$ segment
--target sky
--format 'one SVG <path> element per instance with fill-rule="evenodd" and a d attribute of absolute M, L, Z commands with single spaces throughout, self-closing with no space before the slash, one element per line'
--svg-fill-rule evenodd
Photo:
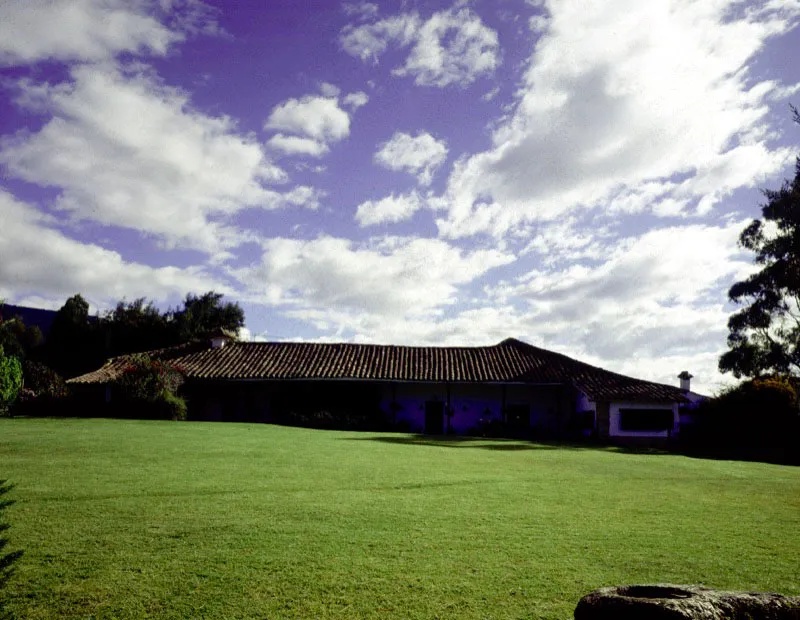
<path fill-rule="evenodd" d="M 800 104 L 800 0 L 604 0 L 393 0 L 370 2 L 327 0 L 0 0 L 0 298 L 18 304 L 56 309 L 78 292 L 100 313 L 122 299 L 148 298 L 164 309 L 177 306 L 188 292 L 218 291 L 245 308 L 248 339 L 335 341 L 430 345 L 487 345 L 511 336 L 625 374 L 676 385 L 680 370 L 694 374 L 693 389 L 712 393 L 733 378 L 718 373 L 716 360 L 725 349 L 729 286 L 755 269 L 736 241 L 746 223 L 759 215 L 763 188 L 777 188 L 792 172 L 800 131 L 792 122 L 789 103 Z"/>

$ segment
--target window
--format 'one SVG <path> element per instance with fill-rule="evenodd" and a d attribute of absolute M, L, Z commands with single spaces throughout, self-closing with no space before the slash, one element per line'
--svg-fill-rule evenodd
<path fill-rule="evenodd" d="M 621 431 L 667 431 L 673 429 L 673 413 L 671 409 L 619 409 L 619 427 Z"/>

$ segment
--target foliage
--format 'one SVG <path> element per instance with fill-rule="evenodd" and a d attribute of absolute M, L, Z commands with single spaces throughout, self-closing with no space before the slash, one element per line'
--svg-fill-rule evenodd
<path fill-rule="evenodd" d="M 237 302 L 223 302 L 223 295 L 210 291 L 201 295 L 188 294 L 180 307 L 161 312 L 152 301 L 141 298 L 130 301 L 120 300 L 113 309 L 98 317 L 89 316 L 89 303 L 79 294 L 71 296 L 57 312 L 46 341 L 42 344 L 41 332 L 37 327 L 27 328 L 19 318 L 0 318 L 0 345 L 7 344 L 6 351 L 22 359 L 30 358 L 42 362 L 64 377 L 70 378 L 98 368 L 107 358 L 170 347 L 196 339 L 203 339 L 216 330 L 223 329 L 236 334 L 244 324 L 244 312 Z"/>
<path fill-rule="evenodd" d="M 14 503 L 14 500 L 3 499 L 4 497 L 14 486 L 4 479 L 0 479 L 0 589 L 2 589 L 13 574 L 14 570 L 14 565 L 22 555 L 23 551 L 6 551 L 10 541 L 5 535 L 10 526 L 6 523 L 2 517 L 3 511 Z M 2 602 L 0 602 L 0 611 L 2 611 Z"/>
<path fill-rule="evenodd" d="M 130 356 L 129 365 L 122 374 L 116 385 L 125 397 L 150 402 L 154 402 L 162 398 L 165 393 L 175 393 L 183 382 L 183 376 L 179 369 L 165 361 L 151 358 L 145 354 Z"/>
<path fill-rule="evenodd" d="M 45 397 L 54 399 L 66 397 L 68 393 L 67 385 L 62 377 L 57 373 L 42 363 L 30 360 L 25 360 L 22 365 L 24 384 L 25 388 L 32 391 L 38 397 Z"/>
<path fill-rule="evenodd" d="M 106 346 L 107 358 L 124 354 L 152 350 L 176 344 L 177 340 L 171 328 L 169 315 L 161 313 L 152 302 L 148 302 L 145 298 L 140 298 L 131 302 L 119 301 L 115 307 L 101 318 L 99 328 L 103 333 Z"/>
<path fill-rule="evenodd" d="M 176 395 L 184 379 L 182 372 L 167 361 L 152 359 L 148 355 L 138 354 L 130 357 L 130 363 L 112 388 L 116 392 L 117 398 L 126 416 L 139 417 L 177 419 L 181 420 L 186 419 L 186 403 Z"/>
<path fill-rule="evenodd" d="M 727 389 L 715 398 L 702 402 L 696 413 L 695 429 L 688 431 L 694 449 L 715 456 L 764 460 L 773 462 L 800 463 L 800 409 L 796 382 L 786 377 L 768 377 L 746 381 L 737 386 Z"/>
<path fill-rule="evenodd" d="M 256 424 L 177 424 L 120 420 L 0 419 L 4 474 L 25 488 L 24 510 L 14 511 L 13 542 L 27 554 L 6 592 L 9 609 L 27 620 L 95 618 L 178 620 L 184 618 L 350 618 L 569 619 L 579 598 L 600 585 L 635 583 L 702 583 L 720 588 L 772 591 L 799 596 L 798 555 L 800 548 L 800 468 L 751 463 L 623 453 L 610 449 L 565 447 L 521 441 L 474 438 L 425 438 L 396 434 L 321 431 Z"/>
<path fill-rule="evenodd" d="M 43 336 L 39 326 L 26 326 L 21 317 L 17 316 L 9 316 L 3 313 L 3 304 L 0 302 L 0 346 L 3 347 L 7 354 L 12 355 L 20 359 L 24 359 L 29 356 L 43 344 Z"/>
<path fill-rule="evenodd" d="M 62 415 L 71 413 L 69 397 L 70 391 L 63 378 L 54 371 L 42 363 L 27 359 L 22 363 L 23 385 L 14 409 L 15 414 L 28 416 L 49 415 Z"/>
<path fill-rule="evenodd" d="M 237 334 L 240 328 L 244 327 L 245 321 L 244 312 L 237 302 L 222 302 L 223 295 L 211 291 L 199 296 L 189 294 L 185 297 L 183 308 L 174 311 L 171 317 L 175 327 L 178 342 L 187 342 L 193 339 L 202 338 L 217 329 L 223 329 Z"/>
<path fill-rule="evenodd" d="M 757 377 L 767 374 L 800 374 L 800 156 L 795 164 L 795 176 L 792 181 L 786 180 L 780 189 L 763 191 L 768 203 L 762 205 L 762 220 L 755 220 L 744 229 L 739 240 L 741 246 L 755 253 L 755 261 L 760 270 L 729 288 L 729 299 L 735 303 L 747 305 L 729 318 L 728 351 L 722 355 L 719 364 L 721 372 L 731 372 L 737 377 Z M 800 123 L 800 113 L 793 107 L 796 122 Z"/>
<path fill-rule="evenodd" d="M 4 411 L 14 403 L 22 386 L 22 367 L 19 361 L 16 357 L 4 354 L 2 347 L 0 347 L 0 412 Z"/>
<path fill-rule="evenodd" d="M 70 378 L 98 367 L 105 359 L 102 340 L 94 324 L 90 320 L 88 303 L 81 295 L 77 294 L 68 299 L 57 312 L 45 344 L 44 362 L 62 376 Z"/>
<path fill-rule="evenodd" d="M 171 392 L 165 392 L 162 398 L 160 404 L 164 411 L 164 415 L 158 417 L 163 417 L 167 419 L 178 420 L 186 420 L 188 415 L 188 408 L 185 399 Z"/>

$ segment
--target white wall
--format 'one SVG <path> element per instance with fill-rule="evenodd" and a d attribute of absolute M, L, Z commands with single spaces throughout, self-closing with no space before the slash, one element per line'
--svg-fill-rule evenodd
<path fill-rule="evenodd" d="M 680 423 L 679 414 L 679 407 L 677 403 L 672 404 L 666 403 L 653 404 L 632 402 L 612 402 L 610 405 L 610 421 L 609 436 L 626 437 L 665 438 L 670 436 L 674 436 L 678 431 Z M 673 415 L 673 428 L 669 431 L 624 431 L 620 429 L 620 409 L 668 409 L 672 411 Z"/>

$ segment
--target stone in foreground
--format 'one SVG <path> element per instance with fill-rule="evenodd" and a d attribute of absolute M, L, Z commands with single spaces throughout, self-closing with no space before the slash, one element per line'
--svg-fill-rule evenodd
<path fill-rule="evenodd" d="M 691 585 L 658 584 L 654 585 L 636 585 L 600 588 L 581 598 L 574 612 L 574 620 L 800 620 L 800 597 L 790 597 L 773 593 L 722 591 Z"/>

